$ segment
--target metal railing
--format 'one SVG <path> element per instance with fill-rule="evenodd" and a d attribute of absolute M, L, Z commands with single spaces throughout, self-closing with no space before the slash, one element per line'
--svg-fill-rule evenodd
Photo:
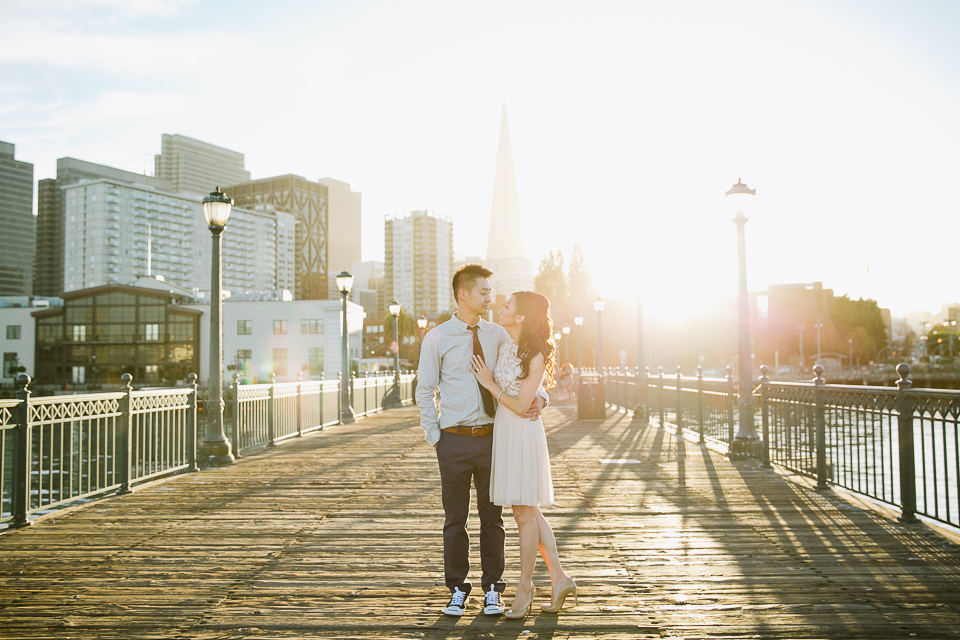
<path fill-rule="evenodd" d="M 0 400 L 0 525 L 18 527 L 27 525 L 30 517 L 58 509 L 69 503 L 88 500 L 109 492 L 127 493 L 136 484 L 196 467 L 196 376 L 192 374 L 187 388 L 152 390 L 133 390 L 129 373 L 122 376 L 123 388 L 118 392 L 33 398 L 29 389 L 30 378 L 22 373 L 17 379 L 16 400 Z"/>
<path fill-rule="evenodd" d="M 897 388 L 826 384 L 820 364 L 813 368 L 818 378 L 810 382 L 771 382 L 767 377 L 767 367 L 761 367 L 761 378 L 754 392 L 754 422 L 761 434 L 761 454 L 764 465 L 774 464 L 817 480 L 818 489 L 835 485 L 899 508 L 901 521 L 914 521 L 917 514 L 960 527 L 960 391 L 911 388 L 909 365 L 903 363 L 897 366 Z M 609 403 L 622 409 L 646 411 L 647 419 L 659 419 L 660 425 L 674 424 L 678 433 L 697 433 L 701 442 L 707 439 L 731 445 L 737 421 L 736 385 L 728 368 L 726 380 L 685 377 L 678 372 L 676 378 L 617 371 L 604 372 Z"/>
<path fill-rule="evenodd" d="M 123 374 L 123 388 L 117 392 L 31 398 L 29 375 L 18 376 L 16 399 L 0 399 L 0 529 L 28 526 L 30 518 L 110 493 L 125 494 L 138 484 L 181 472 L 197 470 L 197 447 L 203 431 L 198 429 L 198 391 L 195 374 L 190 374 L 187 388 L 133 390 L 131 375 Z M 241 385 L 235 375 L 225 427 L 237 455 L 337 424 L 340 418 L 340 380 L 327 380 Z M 352 378 L 350 392 L 359 418 L 393 405 L 394 376 Z M 415 375 L 400 375 L 399 403 L 413 403 Z"/>

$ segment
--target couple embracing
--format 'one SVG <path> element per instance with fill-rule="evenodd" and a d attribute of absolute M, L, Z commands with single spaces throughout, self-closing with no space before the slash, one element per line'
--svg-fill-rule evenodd
<path fill-rule="evenodd" d="M 534 292 L 515 292 L 501 310 L 498 325 L 484 321 L 492 297 L 488 277 L 493 273 L 479 265 L 466 265 L 456 272 L 452 284 L 458 309 L 451 318 L 426 334 L 422 343 L 416 397 L 427 442 L 435 447 L 440 471 L 445 522 L 443 528 L 445 583 L 452 596 L 443 613 L 454 616 L 463 615 L 472 587 L 469 577 L 470 540 L 467 529 L 472 483 L 476 487 L 480 529 L 481 581 L 484 594 L 483 614 L 522 619 L 531 609 L 536 590 L 532 581 L 538 548 L 551 579 L 551 601 L 540 608 L 545 612 L 558 613 L 568 595 L 576 595 L 576 584 L 562 569 L 552 529 L 539 508 L 553 504 L 554 497 L 547 444 L 540 413 L 548 398 L 544 388 L 552 384 L 556 359 L 548 299 Z M 501 595 L 504 591 L 505 541 L 502 507 L 510 505 L 519 530 L 520 578 L 510 610 L 505 611 Z"/>

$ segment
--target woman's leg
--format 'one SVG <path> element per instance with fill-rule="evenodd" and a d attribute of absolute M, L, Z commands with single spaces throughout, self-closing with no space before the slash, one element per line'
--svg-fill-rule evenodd
<path fill-rule="evenodd" d="M 539 541 L 538 545 L 540 554 L 543 558 L 550 576 L 552 589 L 551 601 L 556 600 L 557 590 L 568 576 L 563 570 L 559 556 L 554 535 L 551 527 L 541 512 L 539 507 L 535 507 L 535 520 L 537 525 Z"/>
<path fill-rule="evenodd" d="M 536 515 L 539 509 L 534 506 L 516 505 L 512 507 L 514 517 L 517 523 L 519 532 L 520 577 L 514 602 L 525 607 L 532 597 L 532 580 L 535 567 L 539 538 L 539 527 Z"/>

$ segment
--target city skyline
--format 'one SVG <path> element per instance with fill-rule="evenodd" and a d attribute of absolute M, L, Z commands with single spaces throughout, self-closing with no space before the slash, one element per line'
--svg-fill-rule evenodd
<path fill-rule="evenodd" d="M 0 139 L 17 145 L 17 156 L 33 164 L 35 181 L 55 176 L 55 158 L 69 156 L 133 171 L 152 171 L 160 133 L 178 133 L 243 153 L 253 178 L 294 173 L 311 178 L 335 174 L 364 194 L 363 260 L 383 260 L 383 215 L 427 209 L 452 217 L 457 254 L 484 255 L 501 103 L 507 101 L 528 253 L 536 266 L 546 252 L 582 244 L 595 282 L 605 296 L 631 297 L 638 288 L 650 315 L 687 315 L 736 290 L 735 228 L 722 194 L 740 178 L 757 192 L 746 229 L 749 287 L 756 292 L 776 283 L 821 281 L 841 295 L 872 297 L 899 316 L 920 307 L 932 311 L 958 299 L 947 251 L 937 251 L 934 239 L 958 231 L 957 198 L 951 187 L 959 161 L 960 54 L 951 41 L 960 24 L 960 7 L 946 1 L 879 5 L 865 2 L 691 3 L 680 5 L 605 3 L 589 9 L 567 3 L 489 4 L 481 8 L 428 3 L 298 4 L 293 12 L 240 4 L 165 2 L 97 2 L 4 5 L 10 37 L 0 57 Z M 277 100 L 286 89 L 234 98 L 241 83 L 269 71 L 275 88 L 312 68 L 324 71 Z"/>

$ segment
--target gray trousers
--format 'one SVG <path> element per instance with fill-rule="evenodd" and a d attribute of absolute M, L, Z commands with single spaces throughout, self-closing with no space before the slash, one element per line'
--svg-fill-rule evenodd
<path fill-rule="evenodd" d="M 492 433 L 479 438 L 471 435 L 442 432 L 436 450 L 441 478 L 442 500 L 445 516 L 443 531 L 445 583 L 451 593 L 455 586 L 468 593 L 472 586 L 468 576 L 470 565 L 470 540 L 467 528 L 471 499 L 471 482 L 476 488 L 480 530 L 479 535 L 482 585 L 485 593 L 492 586 L 499 592 L 504 592 L 505 584 L 502 579 L 505 563 L 505 534 L 501 507 L 490 502 L 489 491 L 492 451 Z"/>

